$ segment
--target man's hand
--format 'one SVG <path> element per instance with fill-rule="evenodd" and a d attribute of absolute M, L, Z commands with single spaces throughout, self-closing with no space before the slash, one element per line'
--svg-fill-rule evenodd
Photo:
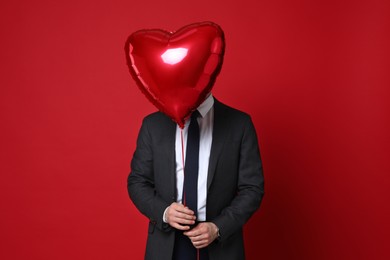
<path fill-rule="evenodd" d="M 200 223 L 195 227 L 189 231 L 184 232 L 184 235 L 188 236 L 190 239 L 195 248 L 199 249 L 207 246 L 213 242 L 218 236 L 218 229 L 216 225 L 214 223 L 210 222 L 203 222 L 201 223 Z"/>
<path fill-rule="evenodd" d="M 168 224 L 173 227 L 177 229 L 185 231 L 190 229 L 189 225 L 193 225 L 195 222 L 196 216 L 195 218 L 194 212 L 187 207 L 186 207 L 182 204 L 174 202 L 168 207 L 168 208 L 165 216 Z"/>

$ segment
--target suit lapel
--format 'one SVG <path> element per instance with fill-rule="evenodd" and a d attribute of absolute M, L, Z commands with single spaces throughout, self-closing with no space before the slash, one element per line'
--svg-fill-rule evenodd
<path fill-rule="evenodd" d="M 207 184 L 207 189 L 209 189 L 213 179 L 215 172 L 219 156 L 221 152 L 224 145 L 226 133 L 226 129 L 224 129 L 224 107 L 220 102 L 215 99 L 214 106 L 214 120 L 212 140 L 212 144 L 210 154 L 209 167 L 208 171 Z"/>
<path fill-rule="evenodd" d="M 166 117 L 166 121 L 162 124 L 156 127 L 162 128 L 162 133 L 164 133 L 163 141 L 164 140 L 163 146 L 158 149 L 162 149 L 165 153 L 167 162 L 167 166 L 166 171 L 170 177 L 165 180 L 169 181 L 169 187 L 170 187 L 173 200 L 175 200 L 176 196 L 176 166 L 175 159 L 176 161 L 175 149 L 176 127 L 176 125 L 170 118 Z"/>

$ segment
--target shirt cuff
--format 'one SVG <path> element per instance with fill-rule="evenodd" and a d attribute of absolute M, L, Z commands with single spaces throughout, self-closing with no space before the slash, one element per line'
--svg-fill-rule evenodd
<path fill-rule="evenodd" d="M 164 223 L 168 223 L 166 216 L 166 213 L 169 207 L 169 206 L 164 210 L 163 217 L 163 221 Z"/>

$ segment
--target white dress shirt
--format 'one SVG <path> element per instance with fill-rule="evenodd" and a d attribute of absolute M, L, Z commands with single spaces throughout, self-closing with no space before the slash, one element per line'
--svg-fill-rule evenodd
<path fill-rule="evenodd" d="M 199 161 L 198 186 L 198 197 L 197 201 L 198 205 L 198 214 L 197 221 L 205 221 L 206 219 L 207 182 L 207 178 L 209 165 L 210 152 L 212 143 L 212 136 L 214 117 L 214 108 L 213 110 L 214 99 L 212 95 L 209 95 L 206 99 L 197 109 L 201 115 L 198 119 L 200 134 Z M 176 128 L 176 139 L 175 143 L 176 163 L 176 186 L 177 196 L 176 201 L 182 204 L 184 176 L 182 151 L 184 151 L 184 163 L 185 161 L 185 154 L 187 141 L 188 127 L 191 119 L 188 119 L 185 124 L 184 128 L 182 130 L 178 125 Z M 183 148 L 182 145 L 182 136 L 183 136 Z"/>

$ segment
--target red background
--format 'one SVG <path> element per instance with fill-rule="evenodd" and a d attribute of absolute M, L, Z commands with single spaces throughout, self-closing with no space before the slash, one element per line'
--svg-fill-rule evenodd
<path fill-rule="evenodd" d="M 126 1 L 122 0 L 100 1 L 33 1 L 22 0 L 0 2 L 0 130 L 0 259 L 143 259 L 146 234 L 146 219 L 134 207 L 127 196 L 126 181 L 137 134 L 143 117 L 156 109 L 140 92 L 131 78 L 125 63 L 124 44 L 128 35 L 138 29 L 150 28 L 177 29 L 186 24 L 207 20 L 217 22 L 225 30 L 227 46 L 224 65 L 214 88 L 214 95 L 222 101 L 251 114 L 257 130 L 265 169 L 266 193 L 261 209 L 248 223 L 245 236 L 248 259 L 390 259 L 389 243 L 390 131 L 389 107 L 390 67 L 390 2 L 385 0 L 323 1 L 256 0 L 222 1 L 199 0 L 195 1 Z"/>

